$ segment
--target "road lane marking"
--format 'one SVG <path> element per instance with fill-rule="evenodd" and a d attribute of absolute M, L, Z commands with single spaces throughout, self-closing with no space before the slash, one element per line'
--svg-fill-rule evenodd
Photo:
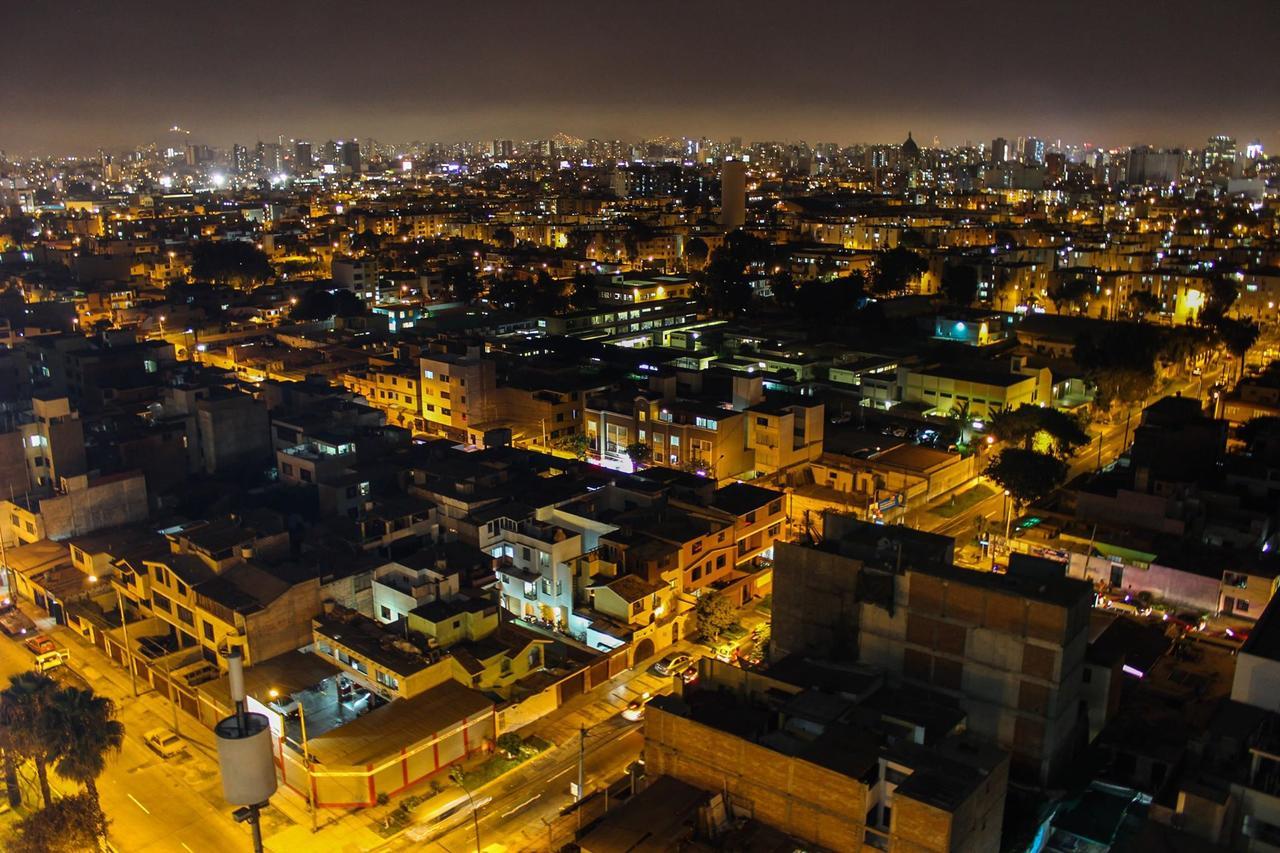
<path fill-rule="evenodd" d="M 534 802 L 542 796 L 542 794 L 536 794 L 536 795 L 516 806 L 506 812 L 502 813 L 501 817 L 505 818 Z"/>
<path fill-rule="evenodd" d="M 127 794 L 128 798 L 134 802 L 142 811 L 148 815 L 152 813 L 144 805 L 131 794 Z"/>
<path fill-rule="evenodd" d="M 181 846 L 190 853 L 194 853 L 194 851 L 184 842 L 180 842 Z"/>

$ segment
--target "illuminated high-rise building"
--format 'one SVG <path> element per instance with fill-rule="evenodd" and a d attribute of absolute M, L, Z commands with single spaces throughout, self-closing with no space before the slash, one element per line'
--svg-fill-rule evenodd
<path fill-rule="evenodd" d="M 1234 137 L 1223 135 L 1215 135 L 1209 139 L 1207 145 L 1202 154 L 1202 164 L 1205 171 L 1215 175 L 1231 175 L 1237 156 L 1236 141 Z"/>
<path fill-rule="evenodd" d="M 1042 139 L 1035 137 L 1027 137 L 1024 142 L 1022 152 L 1023 162 L 1028 165 L 1034 165 L 1036 166 L 1045 164 L 1045 143 Z"/>

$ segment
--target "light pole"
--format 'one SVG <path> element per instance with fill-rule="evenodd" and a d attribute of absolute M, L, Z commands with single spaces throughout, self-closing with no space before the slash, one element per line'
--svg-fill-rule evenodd
<path fill-rule="evenodd" d="M 120 589 L 113 582 L 112 589 L 115 594 L 117 606 L 120 614 L 127 666 L 130 676 L 132 692 L 135 698 L 139 696 L 136 680 L 135 664 L 127 626 L 126 614 Z M 89 575 L 89 581 L 96 584 L 100 579 L 95 575 Z"/>
<path fill-rule="evenodd" d="M 450 769 L 449 776 L 450 780 L 464 791 L 471 807 L 475 836 L 476 853 L 481 853 L 480 830 L 478 818 L 478 813 L 471 793 L 465 784 L 465 774 L 463 770 L 460 766 L 456 765 Z"/>
<path fill-rule="evenodd" d="M 1005 529 L 1005 543 L 1007 549 L 1010 534 L 1011 516 L 1009 509 L 1009 501 L 1011 494 L 1007 488 L 1004 492 L 1005 499 L 1004 503 Z"/>

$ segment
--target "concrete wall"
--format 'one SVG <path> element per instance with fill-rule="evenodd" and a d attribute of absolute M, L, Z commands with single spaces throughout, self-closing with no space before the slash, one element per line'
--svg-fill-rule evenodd
<path fill-rule="evenodd" d="M 313 643 L 312 620 L 321 612 L 319 579 L 313 579 L 293 586 L 263 610 L 248 616 L 245 621 L 249 650 L 249 662 L 264 661 L 281 654 L 298 649 Z"/>
<path fill-rule="evenodd" d="M 199 401 L 197 405 L 197 424 L 204 470 L 210 474 L 231 469 L 244 464 L 264 464 L 269 460 L 271 445 L 268 414 L 264 403 L 248 396 Z"/>
<path fill-rule="evenodd" d="M 861 565 L 859 561 L 791 543 L 778 543 L 775 547 L 774 583 L 772 615 L 771 659 L 778 660 L 790 653 L 818 650 L 848 659 L 855 658 L 860 608 L 854 600 L 854 588 Z"/>
<path fill-rule="evenodd" d="M 1113 568 L 1120 568 L 1122 572 L 1121 590 L 1130 595 L 1148 591 L 1158 600 L 1195 609 L 1216 613 L 1219 606 L 1220 579 L 1154 564 L 1145 567 L 1126 564 L 1113 564 L 1109 558 L 1072 553 L 1068 576 L 1110 585 Z"/>
<path fill-rule="evenodd" d="M 40 513 L 44 522 L 45 534 L 49 539 L 60 540 L 107 528 L 145 520 L 149 513 L 147 492 L 143 475 L 137 472 L 131 476 L 122 476 L 96 482 L 84 488 L 40 500 Z"/>
<path fill-rule="evenodd" d="M 755 819 L 832 850 L 861 850 L 864 837 L 868 790 L 862 782 L 802 760 L 788 757 L 748 741 L 650 706 L 644 722 L 646 772 L 652 775 L 668 775 L 707 790 L 726 793 L 749 804 Z"/>

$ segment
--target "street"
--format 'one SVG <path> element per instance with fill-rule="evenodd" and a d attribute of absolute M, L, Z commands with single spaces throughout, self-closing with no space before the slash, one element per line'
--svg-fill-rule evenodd
<path fill-rule="evenodd" d="M 1080 475 L 1095 472 L 1115 462 L 1132 444 L 1135 431 L 1140 422 L 1143 409 L 1161 397 L 1179 395 L 1194 397 L 1198 395 L 1203 403 L 1209 390 L 1221 375 L 1222 367 L 1218 364 L 1200 376 L 1181 377 L 1168 385 L 1163 391 L 1136 404 L 1125 417 L 1119 416 L 1111 423 L 1099 423 L 1090 428 L 1091 441 L 1079 449 L 1068 461 L 1068 483 Z M 955 496 L 985 481 L 994 490 L 993 494 L 947 518 L 922 508 L 913 513 L 909 523 L 919 529 L 954 537 L 957 543 L 956 560 L 960 563 L 975 568 L 989 568 L 989 558 L 977 559 L 962 554 L 978 531 L 977 518 L 987 518 L 989 531 L 1003 537 L 1006 507 L 1002 489 L 981 477 L 976 477 L 951 492 Z M 1011 505 L 1007 511 L 1014 513 Z"/>
<path fill-rule="evenodd" d="M 70 669 L 80 677 L 69 680 L 116 701 L 119 718 L 127 730 L 122 752 L 108 760 L 107 769 L 97 782 L 103 809 L 110 823 L 109 837 L 115 849 L 129 853 L 194 853 L 251 849 L 249 831 L 231 819 L 229 807 L 221 803 L 220 782 L 210 748 L 188 741 L 187 754 L 164 760 L 142 741 L 147 730 L 171 726 L 170 706 L 156 696 L 132 697 L 127 676 L 69 630 L 58 628 L 46 631 L 71 649 Z M 9 676 L 31 669 L 32 657 L 18 639 L 0 638 L 0 677 L 6 686 Z M 59 792 L 74 793 L 78 787 L 57 777 L 50 769 L 51 782 Z M 37 794 L 24 791 L 24 808 L 38 804 Z M 192 732 L 203 727 L 187 717 L 182 721 Z M 202 732 L 211 743 L 212 734 L 206 730 Z"/>

